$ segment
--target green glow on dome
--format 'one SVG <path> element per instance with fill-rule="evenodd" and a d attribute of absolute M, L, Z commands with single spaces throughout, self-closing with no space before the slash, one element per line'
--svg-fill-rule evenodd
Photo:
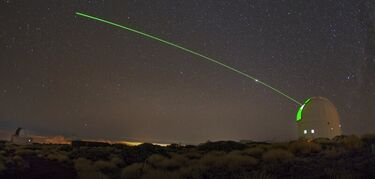
<path fill-rule="evenodd" d="M 304 104 L 300 107 L 297 113 L 297 115 L 296 120 L 297 122 L 302 120 L 302 113 L 305 106 L 306 105 L 310 102 L 311 98 L 310 98 L 306 100 Z"/>

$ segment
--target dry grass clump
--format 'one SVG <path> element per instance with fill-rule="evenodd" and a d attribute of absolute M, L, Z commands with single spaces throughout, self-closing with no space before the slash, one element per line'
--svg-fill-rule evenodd
<path fill-rule="evenodd" d="M 93 165 L 96 170 L 99 171 L 106 173 L 113 172 L 117 169 L 117 166 L 115 164 L 108 161 L 100 160 L 99 160 L 95 162 L 94 161 Z"/>
<path fill-rule="evenodd" d="M 154 154 L 150 156 L 146 161 L 146 163 L 154 167 L 159 167 L 160 163 L 165 160 L 166 160 L 166 157 L 163 156 L 159 154 Z"/>
<path fill-rule="evenodd" d="M 143 170 L 143 168 L 144 164 L 142 163 L 136 163 L 132 164 L 124 168 L 121 173 L 121 178 L 126 179 L 137 179 L 141 178 Z"/>
<path fill-rule="evenodd" d="M 345 148 L 349 149 L 350 150 L 356 150 L 362 148 L 363 144 L 362 140 L 358 137 L 354 135 L 352 135 L 344 138 L 340 141 L 339 142 L 343 144 Z"/>
<path fill-rule="evenodd" d="M 152 167 L 164 170 L 175 170 L 180 168 L 184 166 L 188 163 L 188 159 L 181 155 L 175 154 L 170 154 L 172 158 L 168 158 L 158 154 L 154 154 L 147 159 L 147 163 L 151 165 Z"/>
<path fill-rule="evenodd" d="M 331 148 L 326 150 L 325 150 L 322 152 L 324 156 L 330 159 L 338 159 L 344 152 L 344 150 L 335 148 Z"/>
<path fill-rule="evenodd" d="M 262 159 L 267 162 L 280 162 L 288 160 L 290 160 L 295 157 L 294 156 L 292 153 L 286 150 L 282 149 L 273 149 L 266 152 L 262 155 Z"/>
<path fill-rule="evenodd" d="M 266 171 L 259 170 L 261 171 L 256 171 L 251 174 L 251 175 L 245 177 L 243 178 L 250 179 L 276 179 L 276 177 L 274 177 L 274 176 L 270 174 L 265 172 Z"/>
<path fill-rule="evenodd" d="M 201 158 L 200 163 L 204 165 L 204 166 L 211 167 L 223 168 L 225 169 L 234 170 L 246 168 L 250 168 L 254 166 L 259 162 L 256 158 L 250 156 L 246 156 L 240 155 L 236 153 L 223 154 L 219 153 L 209 153 L 207 154 Z"/>
<path fill-rule="evenodd" d="M 375 134 L 364 134 L 366 135 L 362 135 L 361 138 L 363 141 L 367 141 L 372 143 L 375 142 Z"/>
<path fill-rule="evenodd" d="M 238 170 L 246 168 L 251 168 L 256 165 L 258 164 L 258 160 L 256 158 L 249 156 L 245 156 L 234 154 L 229 154 L 225 155 L 223 160 L 224 160 L 225 165 L 231 170 Z"/>
<path fill-rule="evenodd" d="M 32 149 L 22 148 L 17 148 L 15 152 L 16 155 L 25 156 L 29 156 L 37 154 L 34 152 L 36 151 L 30 150 Z"/>
<path fill-rule="evenodd" d="M 328 168 L 324 170 L 324 172 L 327 178 L 336 179 L 346 179 L 361 178 L 361 177 L 360 173 L 354 172 L 356 171 L 345 170 L 338 168 Z"/>
<path fill-rule="evenodd" d="M 116 166 L 120 166 L 124 164 L 124 160 L 119 157 L 120 156 L 114 155 L 113 155 L 110 160 L 111 162 L 112 163 L 116 165 Z"/>
<path fill-rule="evenodd" d="M 93 165 L 93 162 L 90 160 L 83 158 L 79 158 L 74 161 L 74 165 L 76 169 L 80 179 L 105 179 L 109 178 L 109 177 L 102 173 L 97 171 Z"/>
<path fill-rule="evenodd" d="M 321 138 L 318 138 L 311 140 L 315 143 L 324 145 L 322 144 L 332 144 L 335 142 L 333 141 L 328 138 L 324 138 L 320 137 Z"/>
<path fill-rule="evenodd" d="M 265 149 L 261 147 L 251 147 L 253 148 L 248 148 L 243 151 L 243 154 L 246 155 L 252 156 L 254 157 L 258 157 L 262 155 L 265 151 Z"/>
<path fill-rule="evenodd" d="M 321 145 L 314 142 L 304 141 L 296 141 L 289 144 L 288 148 L 289 150 L 290 151 L 295 154 L 305 154 L 309 153 L 320 152 L 321 150 Z"/>
<path fill-rule="evenodd" d="M 74 165 L 77 171 L 88 170 L 92 169 L 92 161 L 85 158 L 79 158 L 74 161 Z"/>
<path fill-rule="evenodd" d="M 69 161 L 69 158 L 67 157 L 68 156 L 60 153 L 54 153 L 52 154 L 48 154 L 46 158 L 50 160 L 61 162 L 65 162 Z"/>
<path fill-rule="evenodd" d="M 177 171 L 167 171 L 155 169 L 149 169 L 143 174 L 141 178 L 144 179 L 178 179 L 183 178 L 179 175 L 181 174 Z"/>
<path fill-rule="evenodd" d="M 0 173 L 6 170 L 6 167 L 4 161 L 0 161 Z"/>
<path fill-rule="evenodd" d="M 202 154 L 196 151 L 191 151 L 185 154 L 183 154 L 185 157 L 191 160 L 200 159 L 202 156 Z"/>

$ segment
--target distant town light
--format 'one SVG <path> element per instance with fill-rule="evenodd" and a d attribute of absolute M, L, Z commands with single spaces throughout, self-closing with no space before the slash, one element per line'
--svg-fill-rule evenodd
<path fill-rule="evenodd" d="M 314 129 L 311 129 L 311 132 L 312 134 L 315 133 Z"/>
<path fill-rule="evenodd" d="M 307 134 L 307 130 L 304 130 L 304 134 Z"/>

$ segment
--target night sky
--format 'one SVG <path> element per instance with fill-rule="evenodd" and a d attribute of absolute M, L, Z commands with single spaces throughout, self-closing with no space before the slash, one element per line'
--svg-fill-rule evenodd
<path fill-rule="evenodd" d="M 259 140 L 281 140 L 297 138 L 295 118 L 298 106 L 284 97 L 242 76 L 210 62 L 172 47 L 111 26 L 76 16 L 75 12 L 80 11 L 138 29 L 194 50 L 245 72 L 277 88 L 301 102 L 312 96 L 324 96 L 331 100 L 337 107 L 345 134 L 375 132 L 375 116 L 358 119 L 362 108 L 371 108 L 369 103 L 359 103 L 363 81 L 365 62 L 369 58 L 368 27 L 365 22 L 374 22 L 374 13 L 375 1 L 344 0 L 340 1 L 316 0 L 307 1 L 295 0 L 221 1 L 215 0 L 200 1 L 196 0 L 182 1 L 169 0 L 161 1 L 122 0 L 114 1 L 87 1 L 0 0 L 0 130 L 12 130 L 19 126 L 44 135 L 63 135 L 70 138 L 111 139 L 116 140 L 126 139 L 148 141 L 194 143 L 210 140 L 244 139 Z"/>

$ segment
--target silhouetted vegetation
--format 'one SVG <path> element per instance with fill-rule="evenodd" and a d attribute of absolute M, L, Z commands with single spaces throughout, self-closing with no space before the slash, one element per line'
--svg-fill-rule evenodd
<path fill-rule="evenodd" d="M 31 178 L 86 178 L 93 179 L 97 178 L 154 179 L 162 178 L 193 179 L 258 178 L 375 178 L 375 135 L 366 135 L 361 137 L 353 136 L 339 136 L 332 139 L 320 138 L 312 140 L 306 140 L 302 139 L 288 142 L 271 143 L 249 142 L 245 144 L 232 141 L 209 142 L 195 146 L 182 146 L 175 144 L 165 147 L 149 144 L 143 144 L 138 146 L 114 145 L 103 145 L 94 147 L 84 146 L 74 147 L 67 145 L 34 145 L 18 146 L 7 143 L 0 144 L 0 178 L 21 178 L 27 175 Z"/>

